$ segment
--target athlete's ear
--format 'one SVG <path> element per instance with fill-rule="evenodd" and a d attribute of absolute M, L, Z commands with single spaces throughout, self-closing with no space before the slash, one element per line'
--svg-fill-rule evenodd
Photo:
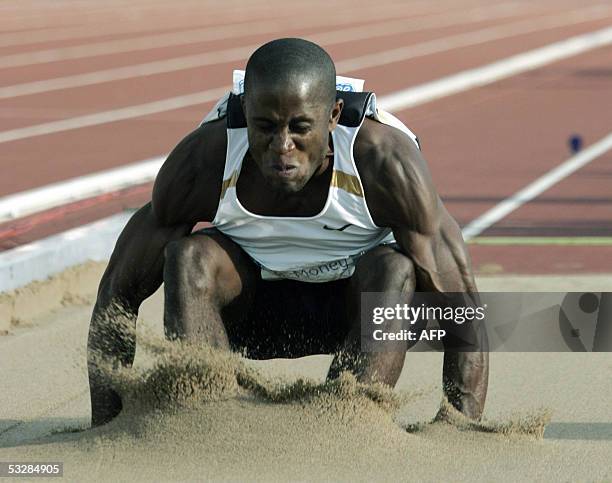
<path fill-rule="evenodd" d="M 343 107 L 343 99 L 338 98 L 335 102 L 331 110 L 330 114 L 329 127 L 329 132 L 333 131 L 338 124 Z"/>

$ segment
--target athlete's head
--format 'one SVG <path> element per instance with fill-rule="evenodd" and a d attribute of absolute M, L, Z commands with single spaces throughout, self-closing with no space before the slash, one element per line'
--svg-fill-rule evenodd
<path fill-rule="evenodd" d="M 328 151 L 329 133 L 336 127 L 342 107 L 342 101 L 336 101 L 335 67 L 329 55 L 320 47 L 306 40 L 289 38 L 276 40 L 263 45 L 254 52 L 248 61 L 246 69 L 243 106 L 246 117 L 250 152 L 265 178 L 273 188 L 288 192 L 296 192 L 302 189 L 315 173 L 323 171 Z"/>

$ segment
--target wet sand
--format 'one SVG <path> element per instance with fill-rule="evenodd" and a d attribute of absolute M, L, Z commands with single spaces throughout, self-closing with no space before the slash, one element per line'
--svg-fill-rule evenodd
<path fill-rule="evenodd" d="M 599 481 L 612 479 L 612 413 L 609 402 L 612 395 L 612 356 L 608 353 L 491 353 L 491 381 L 483 425 L 431 422 L 440 407 L 442 353 L 409 352 L 401 378 L 395 391 L 361 386 L 348 376 L 333 384 L 323 383 L 330 357 L 316 356 L 295 360 L 276 360 L 255 363 L 187 347 L 168 346 L 162 339 L 161 310 L 163 300 L 158 292 L 143 308 L 139 347 L 134 371 L 114 376 L 122 385 L 127 407 L 115 421 L 94 430 L 71 432 L 87 426 L 90 411 L 85 366 L 85 344 L 93 291 L 90 282 L 74 283 L 75 272 L 83 281 L 90 280 L 77 270 L 18 294 L 4 295 L 3 309 L 13 320 L 0 340 L 0 375 L 4 389 L 0 394 L 0 461 L 62 461 L 67 481 L 140 481 L 221 479 L 238 480 L 476 480 Z M 504 291 L 607 290 L 612 276 L 582 277 L 521 277 L 502 276 L 479 279 L 479 289 Z M 97 274 L 102 267 L 93 265 L 83 271 Z M 548 420 L 543 437 L 537 434 Z"/>

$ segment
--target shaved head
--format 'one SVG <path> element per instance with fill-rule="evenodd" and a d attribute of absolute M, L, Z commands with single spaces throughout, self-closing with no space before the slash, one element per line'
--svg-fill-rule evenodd
<path fill-rule="evenodd" d="M 265 86 L 269 89 L 279 89 L 282 93 L 293 87 L 296 89 L 307 88 L 313 96 L 323 104 L 330 107 L 336 102 L 336 73 L 334 64 L 327 52 L 314 43 L 299 38 L 286 38 L 272 41 L 263 45 L 254 52 L 249 59 L 246 67 L 245 82 L 245 99 L 260 86 Z"/>
<path fill-rule="evenodd" d="M 335 65 L 327 53 L 318 45 L 302 39 L 288 38 L 271 41 L 258 48 L 249 59 L 246 69 L 243 95 L 241 101 L 246 121 L 250 156 L 271 189 L 284 194 L 294 194 L 301 190 L 315 177 L 331 172 L 328 168 L 333 162 L 330 157 L 331 135 L 339 120 L 344 101 L 336 98 Z"/>

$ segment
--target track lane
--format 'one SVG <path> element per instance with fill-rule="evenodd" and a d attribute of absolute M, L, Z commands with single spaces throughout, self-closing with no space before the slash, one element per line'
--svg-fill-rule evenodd
<path fill-rule="evenodd" d="M 82 37 L 63 32 L 66 38 L 61 45 L 55 45 L 52 38 L 38 44 L 14 45 L 14 50 L 19 51 L 19 47 L 26 48 L 21 54 L 8 55 L 7 57 L 26 58 L 46 53 L 54 53 L 59 55 L 58 59 L 64 59 L 64 55 L 82 47 L 91 46 L 93 55 L 98 55 L 108 49 L 108 53 L 137 50 L 162 46 L 166 43 L 180 45 L 200 41 L 224 39 L 228 40 L 255 33 L 264 33 L 276 22 L 283 22 L 274 30 L 282 29 L 291 30 L 295 28 L 315 27 L 335 24 L 342 25 L 357 25 L 380 19 L 389 19 L 410 16 L 416 17 L 454 12 L 472 8 L 482 8 L 476 3 L 457 6 L 432 4 L 424 2 L 413 2 L 408 8 L 404 5 L 385 2 L 376 6 L 369 4 L 347 9 L 352 4 L 348 1 L 338 2 L 338 8 L 345 9 L 342 16 L 321 17 L 312 12 L 326 2 L 321 1 L 306 5 L 298 4 L 291 10 L 275 8 L 273 3 L 266 15 L 248 17 L 240 16 L 224 22 L 214 20 L 214 13 L 208 12 L 204 18 L 193 13 L 190 21 L 182 24 L 172 17 L 166 18 L 159 23 L 146 19 L 146 29 L 139 28 L 140 24 L 126 25 L 119 31 L 113 34 L 113 27 L 104 29 L 106 40 L 100 40 L 96 37 Z M 508 4 L 518 6 L 514 0 L 500 0 L 487 8 Z M 0 56 L 6 53 L 2 48 L 2 34 L 0 34 Z M 184 35 L 183 39 L 176 37 L 179 33 Z"/>
<path fill-rule="evenodd" d="M 378 93 L 384 94 L 446 76 L 466 69 L 475 68 L 485 64 L 572 37 L 601 29 L 612 25 L 612 15 L 604 19 L 519 35 L 510 36 L 497 40 L 487 41 L 472 46 L 453 48 L 439 53 L 413 58 L 405 62 L 392 63 L 369 69 L 361 69 L 347 74 L 373 80 L 369 82 L 370 87 Z M 392 76 L 383 74 L 391 70 L 396 74 Z"/>
<path fill-rule="evenodd" d="M 46 142 L 41 144 L 25 140 L 5 145 L 8 164 L 7 168 L 15 170 L 24 169 L 22 176 L 14 176 L 12 180 L 6 179 L 7 184 L 17 191 L 22 191 L 15 184 L 15 180 L 28 180 L 28 164 L 11 163 L 11 161 L 19 159 L 19 152 L 13 153 L 10 148 L 20 144 L 23 149 L 30 151 L 30 159 L 34 162 L 40 158 L 40 152 L 53 152 L 57 157 L 40 167 L 39 175 L 55 174 L 57 179 L 63 179 L 58 174 L 65 171 L 57 168 L 60 161 L 65 167 L 69 162 L 78 175 L 90 171 L 100 157 L 119 165 L 124 163 L 129 157 L 122 145 L 136 153 L 132 159 L 143 159 L 168 150 L 181 136 L 195 125 L 193 119 L 200 119 L 205 110 L 205 105 L 200 109 L 191 108 L 172 111 L 176 117 L 172 121 L 187 120 L 188 124 L 177 129 L 171 143 L 165 144 L 163 140 L 168 138 L 167 130 L 172 129 L 170 125 L 165 126 L 159 121 L 166 118 L 167 113 L 162 113 L 137 120 L 131 123 L 135 128 L 132 132 L 125 122 L 89 128 L 81 131 L 91 133 L 85 139 L 78 131 L 71 132 L 69 136 L 51 135 L 42 137 Z M 421 133 L 422 138 L 425 133 L 411 114 L 407 122 Z M 430 105 L 425 107 L 429 115 L 438 111 Z M 138 149 L 143 145 L 149 149 L 156 147 L 151 151 L 143 152 Z M 484 92 L 480 90 L 476 95 L 480 101 Z M 444 101 L 443 105 L 454 102 L 450 99 Z M 109 138 L 107 129 L 114 131 Z M 512 116 L 506 120 L 512 125 Z M 43 145 L 52 149 L 43 150 Z M 92 128 L 100 133 L 92 133 Z M 191 111 L 189 115 L 185 116 L 186 111 Z M 468 91 L 467 98 L 472 95 Z M 143 133 L 148 137 L 143 139 Z M 130 140 L 130 130 L 132 135 Z"/>
<path fill-rule="evenodd" d="M 48 142 L 54 147 L 57 143 L 54 138 L 64 138 L 58 143 L 63 146 L 77 146 L 82 144 L 82 140 L 78 139 L 81 135 L 78 130 L 70 132 L 54 134 L 54 135 L 43 136 L 38 139 L 32 139 L 27 142 L 19 141 L 8 143 L 3 147 L 9 155 L 5 160 L 6 168 L 10 171 L 15 165 L 14 160 L 22 156 L 29 160 L 36 161 L 36 152 L 50 152 L 46 147 Z M 167 140 L 166 149 L 162 149 L 154 152 L 146 151 L 139 155 L 135 154 L 134 157 L 124 156 L 123 161 L 117 159 L 112 160 L 110 156 L 106 156 L 103 162 L 109 163 L 105 165 L 92 164 L 91 170 L 97 170 L 149 157 L 162 152 L 166 152 L 177 140 L 176 136 L 171 138 L 168 136 L 164 138 Z M 149 141 L 142 137 L 142 126 L 141 121 L 146 122 L 149 117 L 144 117 L 139 120 L 122 122 L 122 134 L 136 125 L 139 125 L 133 132 L 134 136 L 130 143 L 145 144 Z M 110 139 L 114 139 L 117 134 L 112 123 L 104 126 L 109 130 L 103 129 L 94 135 L 86 137 L 94 143 L 101 141 L 103 146 L 107 144 L 115 144 Z M 75 153 L 80 153 L 79 151 L 69 150 L 71 152 L 62 152 L 58 159 L 57 163 L 62 163 L 62 167 L 69 166 L 83 166 L 80 161 L 74 159 Z M 168 121 L 173 121 L 180 117 L 183 110 L 179 110 L 157 114 L 150 116 L 149 119 L 155 121 L 172 116 Z M 75 171 L 66 171 L 71 174 L 67 176 L 53 178 L 54 181 L 83 173 L 84 172 L 78 169 Z M 20 191 L 32 187 L 32 185 L 26 186 L 22 185 L 20 186 L 14 186 L 12 192 Z M 181 132 L 186 132 L 194 125 L 193 118 L 190 118 L 189 124 L 185 126 Z M 199 114 L 195 119 L 199 119 L 208 106 L 203 106 Z M 117 95 L 117 90 L 110 90 L 108 96 Z M 87 162 L 98 163 L 101 161 L 87 158 Z M 159 135 L 163 138 L 166 136 L 162 128 Z M 18 115 L 18 111 L 13 111 L 9 110 L 9 114 Z M 76 155 L 80 158 L 83 156 L 88 157 L 88 153 Z M 98 92 L 98 97 L 104 97 L 104 92 Z M 91 96 L 83 96 L 83 102 L 87 99 L 91 99 Z M 51 170 L 55 173 L 60 173 L 62 169 L 57 170 Z M 19 176 L 12 176 L 12 179 L 19 179 Z M 65 104 L 64 109 L 69 109 L 69 106 Z M 150 148 L 150 144 L 142 147 L 145 148 Z M 228 64 L 227 71 L 232 70 Z M 89 128 L 84 132 L 89 132 L 89 130 L 95 128 Z M 54 163 L 54 167 L 58 169 L 58 165 Z M 99 154 L 99 150 L 95 150 L 96 154 Z M 167 82 L 173 82 L 169 78 Z M 170 131 L 172 127 L 168 126 Z M 138 152 L 137 148 L 134 152 Z M 132 145 L 131 148 L 136 147 Z M 193 107 L 187 109 L 193 109 Z"/>
<path fill-rule="evenodd" d="M 567 139 L 576 132 L 584 138 L 584 148 L 608 134 L 612 125 L 612 113 L 602 105 L 603 100 L 612 97 L 611 71 L 605 68 L 612 58 L 612 48 L 604 48 L 462 94 L 401 113 L 426 129 L 420 133 L 437 183 L 451 212 L 464 224 L 472 220 L 571 156 Z M 482 236 L 547 236 L 566 237 L 609 236 L 612 230 L 612 174 L 609 170 L 612 153 L 607 152 L 486 230 Z M 574 240 L 573 244 L 553 243 L 541 246 L 505 244 L 497 246 L 472 245 L 470 249 L 476 273 L 605 273 L 612 270 L 612 247 Z M 440 138 L 439 131 L 454 132 L 450 137 Z M 432 145 L 427 142 L 429 129 L 431 133 Z"/>
<path fill-rule="evenodd" d="M 612 124 L 612 112 L 601 105 L 612 88 L 604 79 L 598 82 L 599 88 L 593 90 L 593 79 L 579 75 L 606 64 L 612 54 L 612 47 L 597 50 L 479 88 L 413 108 L 397 114 L 410 125 L 416 126 L 438 188 L 443 193 L 455 216 L 464 224 L 480 215 L 499 201 L 509 196 L 571 156 L 567 143 L 568 137 L 575 132 L 581 133 L 585 140 L 596 141 L 608 133 Z"/>
<path fill-rule="evenodd" d="M 235 38 L 186 42 L 190 35 L 179 37 L 184 43 L 176 45 L 149 45 L 145 48 L 71 59 L 57 59 L 52 62 L 30 64 L 22 66 L 10 66 L 15 57 L 0 58 L 2 76 L 0 94 L 4 99 L 8 96 L 30 94 L 37 91 L 27 91 L 28 85 L 35 82 L 41 85 L 41 92 L 53 88 L 53 84 L 62 84 L 64 88 L 84 86 L 87 78 L 97 79 L 98 83 L 111 79 L 120 79 L 119 74 L 128 65 L 132 72 L 131 77 L 135 78 L 155 66 L 159 73 L 189 68 L 188 58 L 195 67 L 209 65 L 203 60 L 213 55 L 227 60 L 244 61 L 255 48 L 272 38 L 290 35 L 308 38 L 317 43 L 327 45 L 353 43 L 361 39 L 386 38 L 394 34 L 411 33 L 415 39 L 402 39 L 411 42 L 432 39 L 449 33 L 465 31 L 465 29 L 487 25 L 487 20 L 520 18 L 525 19 L 529 13 L 520 14 L 504 5 L 501 9 L 496 6 L 484 9 L 460 11 L 442 15 L 436 14 L 416 17 L 412 15 L 401 17 L 388 15 L 370 19 L 329 19 L 325 23 L 316 18 L 304 19 L 298 29 L 272 22 L 274 28 L 248 28 L 237 26 L 244 32 Z M 88 52 L 88 45 L 81 45 L 77 53 Z M 376 47 L 367 44 L 363 47 L 366 52 Z M 238 49 L 245 53 L 237 57 L 233 52 Z M 308 25 L 309 19 L 314 25 Z"/>
<path fill-rule="evenodd" d="M 568 177 L 555 184 L 540 195 L 522 205 L 482 232 L 479 236 L 552 237 L 612 237 L 612 149 L 604 153 Z"/>
<path fill-rule="evenodd" d="M 290 20 L 297 17 L 305 11 L 310 14 L 313 9 L 329 6 L 329 2 L 318 0 L 289 10 L 283 2 L 267 2 L 256 10 L 242 5 L 233 8 L 219 2 L 217 7 L 207 7 L 198 2 L 191 8 L 177 8 L 172 4 L 167 4 L 167 8 L 159 12 L 141 12 L 130 10 L 128 5 L 123 11 L 107 18 L 98 18 L 91 22 L 92 15 L 85 15 L 72 26 L 63 28 L 53 27 L 38 29 L 33 32 L 22 31 L 6 33 L 0 33 L 0 55 L 19 52 L 27 52 L 41 49 L 58 48 L 80 44 L 87 41 L 100 41 L 125 38 L 186 29 L 241 24 L 248 28 L 249 24 L 270 18 L 281 18 Z M 343 11 L 343 16 L 350 21 L 384 14 L 387 9 L 393 15 L 407 10 L 407 6 L 396 2 L 379 2 L 375 7 L 363 0 L 352 2 L 345 0 L 334 2 L 335 7 Z M 416 13 L 426 13 L 452 7 L 452 2 L 439 2 L 432 8 L 431 2 L 421 1 L 412 2 L 408 9 Z M 464 5 L 478 4 L 478 0 L 465 2 Z"/>
<path fill-rule="evenodd" d="M 41 78 L 31 82 L 10 83 L 10 75 L 4 75 L 4 84 L 0 89 L 0 107 L 19 107 L 38 103 L 52 106 L 55 98 L 66 99 L 73 93 L 91 97 L 96 90 L 106 88 L 123 92 L 133 97 L 132 104 L 149 101 L 152 97 L 161 98 L 182 93 L 186 89 L 218 87 L 225 72 L 223 63 L 242 66 L 248 56 L 258 46 L 272 37 L 265 35 L 249 36 L 250 43 L 242 40 L 225 42 L 223 50 L 214 50 L 217 45 L 205 47 L 200 44 L 163 49 L 164 55 L 154 61 L 152 56 L 160 57 L 160 48 L 152 51 L 92 58 L 84 61 L 59 62 L 48 66 L 35 66 L 35 69 L 55 69 L 56 73 L 65 73 L 60 78 L 50 73 L 50 78 Z M 355 57 L 355 52 L 366 53 L 379 53 L 389 39 L 386 26 L 390 22 L 376 22 L 368 30 L 350 27 L 338 30 L 328 28 L 315 34 L 306 36 L 324 45 L 334 53 L 336 60 L 341 64 Z M 451 27 L 422 29 L 417 25 L 406 25 L 407 30 L 418 30 L 394 36 L 392 45 L 413 45 L 443 37 L 450 36 L 449 42 L 453 42 L 456 34 L 471 32 L 480 26 L 469 23 Z M 70 66 L 79 65 L 79 69 L 89 70 L 76 75 L 64 75 L 70 72 Z M 480 24 L 492 27 L 507 23 L 503 18 Z M 172 76 L 174 82 L 169 85 L 158 80 L 157 76 L 167 79 Z M 95 106 L 101 109 L 108 109 L 118 102 Z M 113 59 L 114 67 L 104 64 L 105 58 Z M 36 72 L 27 71 L 27 79 L 36 78 Z M 3 130 L 17 126 L 4 121 Z M 50 91 L 52 89 L 71 89 L 66 92 Z M 24 69 L 6 69 L 9 73 Z M 95 64 L 101 67 L 96 70 L 91 70 Z M 294 36 L 303 33 L 293 31 Z M 152 62 L 139 63 L 145 59 Z M 157 84 L 162 90 L 155 90 Z M 148 77 L 154 72 L 156 77 Z M 127 76 L 125 82 L 120 79 Z M 452 44 L 445 49 L 453 48 Z M 13 98 L 17 95 L 26 96 Z"/>

